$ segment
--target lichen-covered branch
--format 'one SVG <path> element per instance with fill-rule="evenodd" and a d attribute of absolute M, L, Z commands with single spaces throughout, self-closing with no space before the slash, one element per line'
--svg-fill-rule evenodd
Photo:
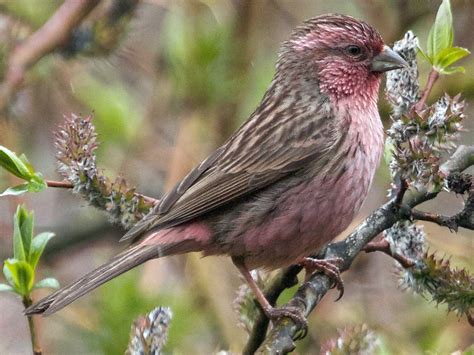
<path fill-rule="evenodd" d="M 113 182 L 101 173 L 96 164 L 95 150 L 98 146 L 96 130 L 91 121 L 92 117 L 83 117 L 72 114 L 65 121 L 56 134 L 55 146 L 57 150 L 58 171 L 73 187 L 73 192 L 80 195 L 94 207 L 107 211 L 112 221 L 120 223 L 127 230 L 143 217 L 157 201 L 135 192 L 135 188 L 129 187 L 125 180 L 119 177 Z"/>

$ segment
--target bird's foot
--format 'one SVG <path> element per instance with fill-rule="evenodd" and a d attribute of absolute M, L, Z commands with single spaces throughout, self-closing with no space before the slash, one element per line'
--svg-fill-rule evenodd
<path fill-rule="evenodd" d="M 316 272 L 322 272 L 332 280 L 339 293 L 339 297 L 335 300 L 337 301 L 343 297 L 344 291 L 344 285 L 342 280 L 340 274 L 339 266 L 343 264 L 343 259 L 339 258 L 317 259 L 307 257 L 300 263 L 305 269 L 306 272 L 305 281 L 308 281 L 309 277 Z"/>
<path fill-rule="evenodd" d="M 308 327 L 306 318 L 303 312 L 304 311 L 297 307 L 287 306 L 277 308 L 275 307 L 269 307 L 264 310 L 265 315 L 273 322 L 274 322 L 282 318 L 290 318 L 296 325 L 300 330 L 295 339 L 296 340 L 304 338 L 306 336 Z"/>

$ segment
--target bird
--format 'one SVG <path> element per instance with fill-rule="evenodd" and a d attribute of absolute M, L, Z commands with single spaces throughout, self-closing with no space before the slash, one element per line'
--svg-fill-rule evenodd
<path fill-rule="evenodd" d="M 321 270 L 331 276 L 339 289 L 343 290 L 337 266 L 330 262 L 310 258 L 349 226 L 366 197 L 383 151 L 384 133 L 377 106 L 379 88 L 383 73 L 408 66 L 404 59 L 386 45 L 377 30 L 367 23 L 346 15 L 327 14 L 311 18 L 296 28 L 280 48 L 273 79 L 257 108 L 233 135 L 197 166 L 160 200 L 145 217 L 129 230 L 121 240 L 132 241 L 131 245 L 108 262 L 69 285 L 56 291 L 25 310 L 26 315 L 54 313 L 102 284 L 151 259 L 192 252 L 201 252 L 204 256 L 223 255 L 229 256 L 248 284 L 265 314 L 272 320 L 287 317 L 304 323 L 304 316 L 293 309 L 271 305 L 252 277 L 251 270 L 258 269 L 272 270 L 295 264 L 302 264 L 310 270 Z"/>

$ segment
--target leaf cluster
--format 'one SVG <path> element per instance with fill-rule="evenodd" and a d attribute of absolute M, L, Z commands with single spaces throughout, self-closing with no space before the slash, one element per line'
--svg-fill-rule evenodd
<path fill-rule="evenodd" d="M 41 173 L 36 172 L 24 154 L 18 156 L 12 151 L 5 147 L 0 145 L 0 166 L 12 174 L 26 181 L 25 183 L 15 186 L 7 188 L 4 192 L 0 194 L 0 197 L 9 195 L 16 196 L 28 192 L 39 192 L 44 190 L 47 186 L 46 182 L 45 182 Z"/>
<path fill-rule="evenodd" d="M 57 280 L 52 278 L 47 278 L 35 283 L 35 273 L 38 262 L 47 244 L 54 234 L 50 232 L 44 232 L 33 237 L 34 217 L 33 212 L 29 212 L 22 206 L 18 206 L 14 219 L 13 244 L 13 258 L 7 259 L 4 263 L 3 272 L 8 284 L 0 284 L 0 291 L 9 291 L 14 292 L 23 297 L 28 297 L 33 289 L 42 288 L 58 288 L 59 284 Z"/>
<path fill-rule="evenodd" d="M 420 47 L 420 52 L 425 59 L 430 63 L 437 72 L 447 75 L 460 72 L 464 73 L 465 69 L 460 66 L 451 66 L 456 63 L 456 62 L 470 54 L 468 49 L 460 47 L 453 47 L 454 34 L 453 23 L 450 1 L 448 0 L 444 0 L 438 10 L 435 21 L 429 33 L 426 52 L 424 52 Z"/>

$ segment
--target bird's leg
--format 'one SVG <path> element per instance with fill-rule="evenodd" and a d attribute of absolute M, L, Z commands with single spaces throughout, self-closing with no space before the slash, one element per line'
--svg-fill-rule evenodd
<path fill-rule="evenodd" d="M 234 264 L 238 269 L 243 276 L 250 288 L 253 292 L 258 302 L 262 308 L 266 316 L 272 321 L 278 320 L 278 319 L 286 317 L 290 318 L 298 325 L 302 328 L 304 334 L 306 334 L 307 324 L 306 318 L 300 308 L 287 306 L 282 307 L 278 308 L 272 306 L 268 301 L 262 291 L 257 284 L 253 278 L 250 272 L 247 268 L 242 260 L 237 258 L 232 258 Z"/>
<path fill-rule="evenodd" d="M 338 266 L 344 261 L 340 258 L 317 259 L 309 257 L 305 257 L 300 263 L 305 269 L 305 282 L 316 272 L 321 272 L 328 276 L 330 280 L 334 281 L 334 285 L 339 291 L 339 295 L 336 301 L 342 297 L 344 293 L 344 285 L 340 275 L 340 271 Z"/>

